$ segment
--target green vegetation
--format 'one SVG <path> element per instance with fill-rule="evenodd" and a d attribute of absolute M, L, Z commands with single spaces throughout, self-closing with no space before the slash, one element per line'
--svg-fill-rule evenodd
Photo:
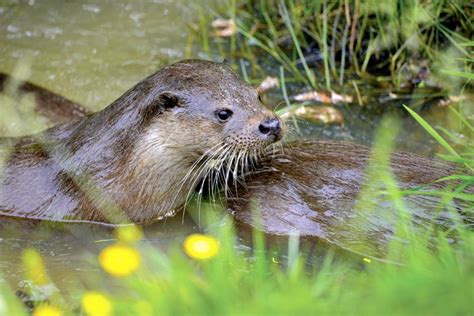
<path fill-rule="evenodd" d="M 429 85 L 445 87 L 446 76 L 440 71 L 447 68 L 469 72 L 473 64 L 469 59 L 471 48 L 465 46 L 473 32 L 472 21 L 473 4 L 469 1 L 436 1 L 432 2 L 416 1 L 406 2 L 394 1 L 346 1 L 277 0 L 235 1 L 225 9 L 222 17 L 236 20 L 237 32 L 228 40 L 216 40 L 218 53 L 239 62 L 235 65 L 249 64 L 250 79 L 263 78 L 277 68 L 275 64 L 281 65 L 291 76 L 290 80 L 300 82 L 312 88 L 341 89 L 346 81 L 356 78 L 370 79 L 380 83 L 385 82 L 394 89 L 411 88 L 418 86 Z M 202 28 L 197 28 L 203 48 L 210 53 L 210 32 L 203 32 Z"/>

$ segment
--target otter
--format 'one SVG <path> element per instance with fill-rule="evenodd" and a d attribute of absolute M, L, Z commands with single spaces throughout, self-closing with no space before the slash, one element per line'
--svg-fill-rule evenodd
<path fill-rule="evenodd" d="M 68 99 L 49 90 L 32 83 L 23 81 L 4 73 L 0 73 L 0 92 L 15 93 L 21 96 L 29 94 L 33 96 L 35 104 L 34 111 L 38 114 L 45 118 L 53 125 L 70 122 L 77 119 L 82 118 L 90 114 L 86 107 L 78 103 Z M 13 91 L 9 91 L 9 86 L 14 88 Z"/>
<path fill-rule="evenodd" d="M 261 163 L 261 167 L 258 172 L 253 172 L 245 177 L 245 185 L 233 190 L 228 201 L 228 209 L 242 228 L 257 228 L 270 237 L 286 236 L 297 233 L 303 240 L 319 240 L 326 244 L 367 256 L 381 258 L 385 256 L 389 242 L 393 241 L 394 232 L 402 220 L 403 215 L 392 202 L 369 185 L 377 184 L 379 171 L 390 167 L 400 189 L 416 189 L 422 187 L 424 191 L 456 184 L 435 181 L 461 171 L 456 165 L 434 159 L 421 157 L 411 153 L 399 152 L 391 153 L 389 166 L 385 166 L 375 161 L 371 163 L 371 149 L 365 146 L 343 141 L 294 141 L 285 152 L 278 155 L 269 155 Z M 404 202 L 410 212 L 407 223 L 422 236 L 432 229 L 433 224 L 439 227 L 452 228 L 456 220 L 453 216 L 460 207 L 464 208 L 461 201 L 456 201 L 440 210 L 440 199 L 433 196 L 412 194 L 404 197 Z M 472 225 L 474 221 L 461 214 L 457 214 L 466 223 Z M 474 187 L 464 189 L 469 193 L 474 194 Z"/>
<path fill-rule="evenodd" d="M 181 208 L 197 184 L 204 179 L 211 177 L 213 182 L 218 182 L 223 172 L 225 180 L 230 173 L 235 176 L 257 160 L 261 151 L 281 138 L 282 128 L 280 120 L 270 111 L 263 106 L 255 89 L 238 78 L 228 65 L 203 60 L 185 60 L 166 67 L 149 76 L 101 111 L 51 128 L 39 134 L 16 138 L 1 138 L 3 167 L 0 188 L 0 215 L 33 219 L 60 221 L 81 221 L 107 223 L 120 223 L 124 222 L 149 223 L 173 214 Z"/>
<path fill-rule="evenodd" d="M 372 209 L 362 209 L 357 203 L 359 194 L 368 181 L 371 149 L 365 146 L 341 141 L 304 141 L 298 140 L 284 145 L 283 152 L 260 153 L 259 166 L 247 172 L 237 186 L 228 186 L 228 209 L 236 220 L 240 232 L 255 228 L 262 230 L 269 237 L 284 237 L 296 231 L 305 240 L 313 241 L 317 239 L 329 245 L 374 257 L 383 257 L 388 245 L 392 238 L 398 219 L 394 205 L 378 196 L 374 196 L 374 201 L 365 201 Z M 393 152 L 390 167 L 402 189 L 409 189 L 424 185 L 427 189 L 441 186 L 432 181 L 454 173 L 457 169 L 455 165 L 409 153 Z M 437 212 L 438 200 L 429 196 L 413 196 L 405 196 L 405 202 L 409 205 L 412 218 L 419 228 L 429 227 L 434 223 L 447 226 L 451 220 L 449 212 Z M 81 115 L 74 111 L 70 111 L 76 120 L 81 119 Z M 49 115 L 47 110 L 40 113 L 54 120 L 54 115 Z M 63 111 L 68 111 L 69 106 L 66 102 L 61 105 Z M 464 220 L 473 221 L 464 216 Z"/>

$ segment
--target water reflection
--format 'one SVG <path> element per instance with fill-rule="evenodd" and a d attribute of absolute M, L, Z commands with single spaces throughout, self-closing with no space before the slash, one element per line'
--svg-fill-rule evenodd
<path fill-rule="evenodd" d="M 90 107 L 95 110 L 100 109 L 111 102 L 129 88 L 162 65 L 185 57 L 188 32 L 188 25 L 204 6 L 213 6 L 212 2 L 196 1 L 146 0 L 131 1 L 31 1 L 25 2 L 21 1 L 0 5 L 0 71 L 12 74 L 18 62 L 28 62 L 32 70 L 30 80 Z"/>
<path fill-rule="evenodd" d="M 53 283 L 60 287 L 68 287 L 79 279 L 87 278 L 89 271 L 100 272 L 96 258 L 100 250 L 116 241 L 113 228 L 96 224 L 68 224 L 39 221 L 27 221 L 0 217 L 0 266 L 1 276 L 5 278 L 13 288 L 21 288 L 25 282 L 24 277 L 25 271 L 21 264 L 21 255 L 23 250 L 29 248 L 35 248 L 42 254 Z M 200 230 L 199 226 L 189 215 L 173 217 L 145 228 L 144 234 L 146 238 L 138 244 L 138 248 L 151 246 L 165 251 L 171 245 L 175 245 L 181 241 L 188 235 Z"/>

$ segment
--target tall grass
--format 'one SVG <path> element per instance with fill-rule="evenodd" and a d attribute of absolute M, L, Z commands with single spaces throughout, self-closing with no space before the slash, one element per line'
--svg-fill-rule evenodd
<path fill-rule="evenodd" d="M 464 45 L 472 34 L 472 26 L 470 12 L 474 9 L 470 1 L 439 1 L 431 2 L 419 1 L 403 2 L 394 0 L 386 1 L 369 1 L 283 0 L 257 1 L 241 0 L 233 4 L 232 14 L 223 13 L 224 17 L 235 18 L 238 28 L 239 37 L 232 37 L 232 50 L 224 50 L 224 54 L 233 58 L 243 59 L 250 64 L 251 78 L 261 78 L 281 66 L 287 71 L 292 80 L 303 82 L 310 88 L 340 89 L 348 77 L 373 75 L 380 81 L 385 81 L 399 89 L 411 83 L 419 84 L 419 75 L 427 69 L 430 73 L 430 83 L 443 86 L 446 76 L 439 71 L 438 65 L 452 64 L 452 71 L 466 70 L 471 66 L 460 61 L 452 63 L 453 57 L 468 58 L 472 50 Z M 218 39 L 219 48 L 223 42 Z"/>

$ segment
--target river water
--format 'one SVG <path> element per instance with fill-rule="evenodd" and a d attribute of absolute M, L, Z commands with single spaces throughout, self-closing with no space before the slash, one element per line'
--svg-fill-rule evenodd
<path fill-rule="evenodd" d="M 0 71 L 12 73 L 20 63 L 27 63 L 30 69 L 30 80 L 96 110 L 110 103 L 133 85 L 165 64 L 185 57 L 189 31 L 188 23 L 192 22 L 205 3 L 212 6 L 212 2 L 204 1 L 173 1 L 169 0 L 143 1 L 35 1 L 31 0 L 0 6 Z M 193 57 L 199 57 L 199 51 L 193 50 Z"/>

